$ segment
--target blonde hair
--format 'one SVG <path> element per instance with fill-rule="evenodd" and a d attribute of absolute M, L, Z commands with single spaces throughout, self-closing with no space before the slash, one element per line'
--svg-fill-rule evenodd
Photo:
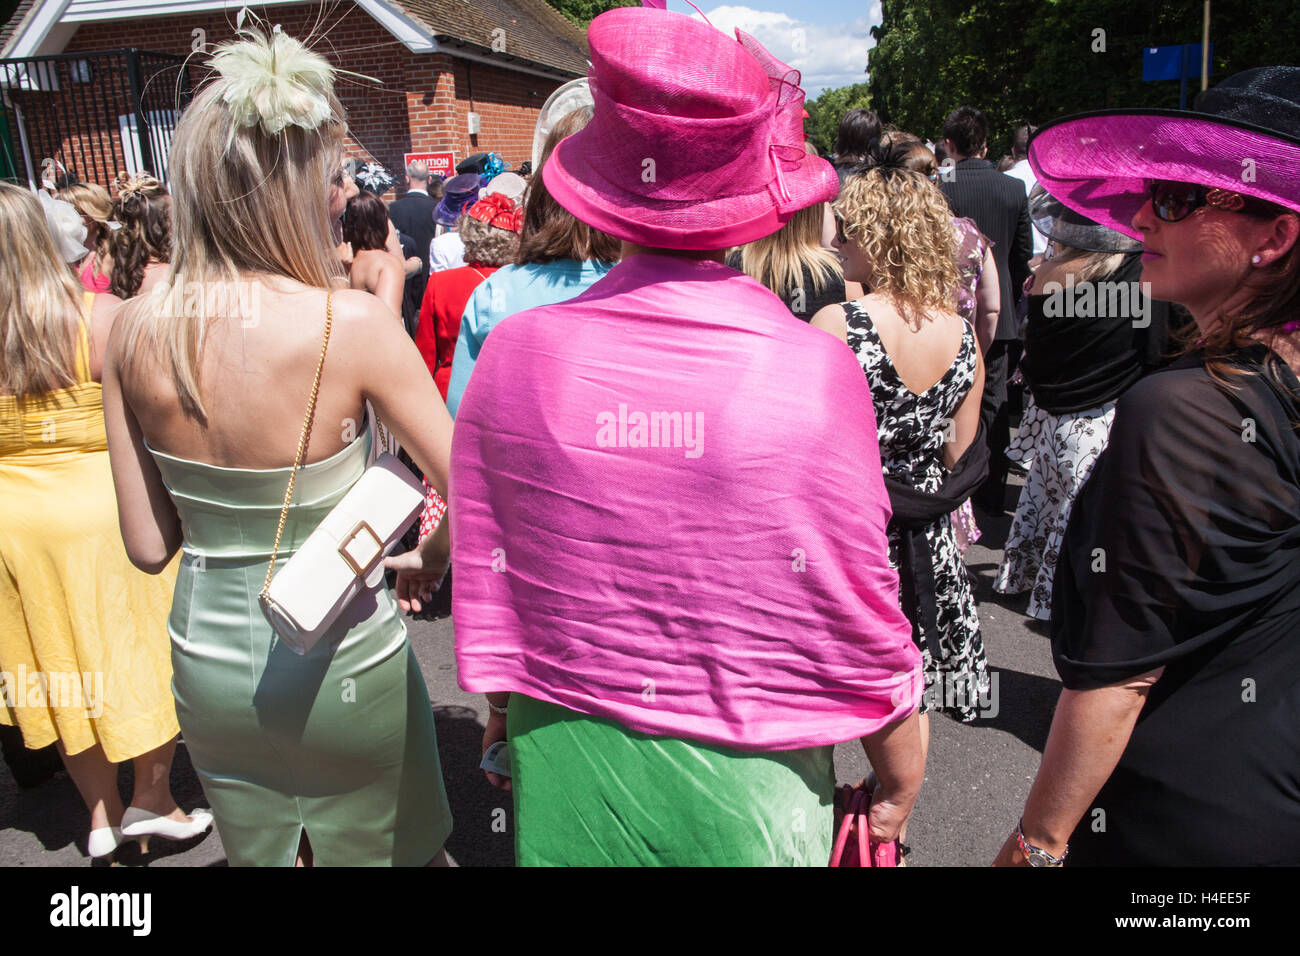
<path fill-rule="evenodd" d="M 58 191 L 57 197 L 71 204 L 82 215 L 97 223 L 99 228 L 95 240 L 93 267 L 97 273 L 108 250 L 111 236 L 111 229 L 108 224 L 112 218 L 113 204 L 108 191 L 100 185 L 91 183 L 74 183 Z"/>
<path fill-rule="evenodd" d="M 79 213 L 93 220 L 102 226 L 106 226 L 112 215 L 112 201 L 107 190 L 98 184 L 88 183 L 73 183 L 58 191 L 57 197 L 73 205 Z"/>
<path fill-rule="evenodd" d="M 82 308 L 83 292 L 71 270 L 67 268 L 58 252 L 37 199 L 28 191 L 0 180 L 0 229 L 7 237 L 5 254 L 0 257 L 0 394 L 27 397 L 74 385 L 77 381 L 72 331 Z"/>
<path fill-rule="evenodd" d="M 333 90 L 333 67 L 286 34 L 243 30 L 245 38 L 218 46 L 212 64 L 230 66 L 209 82 L 185 111 L 174 133 L 169 156 L 173 203 L 173 252 L 167 277 L 151 294 L 129 304 L 123 311 L 123 354 L 129 364 L 141 355 L 143 341 L 170 372 L 183 411 L 192 418 L 207 419 L 199 392 L 199 368 L 210 315 L 171 314 L 172 299 L 189 301 L 191 284 L 232 283 L 239 274 L 253 272 L 283 277 L 323 290 L 343 271 L 331 238 L 328 189 L 340 170 L 346 124 L 343 109 Z M 186 287 L 184 296 L 172 295 L 179 283 Z"/>
<path fill-rule="evenodd" d="M 847 178 L 833 208 L 843 222 L 843 234 L 858 245 L 873 270 L 869 282 L 871 291 L 889 296 L 899 304 L 901 312 L 914 323 L 920 319 L 918 313 L 926 309 L 953 312 L 959 281 L 955 257 L 958 241 L 949 206 L 940 190 L 922 174 L 894 165 L 880 166 Z"/>
<path fill-rule="evenodd" d="M 803 285 L 805 267 L 811 274 L 815 294 L 821 294 L 829 282 L 842 278 L 842 269 L 835 254 L 820 245 L 825 212 L 822 202 L 796 212 L 780 230 L 740 247 L 741 270 L 782 298 Z"/>
<path fill-rule="evenodd" d="M 1076 282 L 1092 281 L 1106 277 L 1116 271 L 1123 263 L 1127 253 L 1092 252 L 1057 243 L 1057 251 L 1050 261 L 1055 268 L 1059 268 L 1073 276 Z"/>

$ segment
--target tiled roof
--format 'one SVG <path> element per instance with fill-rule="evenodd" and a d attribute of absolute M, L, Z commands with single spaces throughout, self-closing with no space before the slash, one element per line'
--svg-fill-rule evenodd
<path fill-rule="evenodd" d="M 30 11 L 36 4 L 36 0 L 20 0 L 12 15 L 0 28 L 0 55 L 5 50 L 17 28 Z"/>
<path fill-rule="evenodd" d="M 575 76 L 585 76 L 587 72 L 588 48 L 585 32 L 543 0 L 398 0 L 398 4 L 410 15 L 424 23 L 437 38 L 447 37 L 480 47 L 487 54 L 526 60 Z M 492 52 L 494 38 L 504 39 L 505 51 Z M 503 33 L 493 35 L 499 28 Z"/>

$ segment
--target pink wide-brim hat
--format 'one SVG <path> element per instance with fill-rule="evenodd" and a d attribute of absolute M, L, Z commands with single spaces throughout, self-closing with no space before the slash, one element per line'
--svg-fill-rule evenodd
<path fill-rule="evenodd" d="M 1143 235 L 1131 225 L 1133 217 L 1146 203 L 1149 180 L 1165 180 L 1218 188 L 1265 200 L 1300 213 L 1300 106 L 1296 92 L 1300 71 L 1293 67 L 1264 67 L 1238 74 L 1197 96 L 1197 111 L 1151 110 L 1104 110 L 1059 118 L 1041 127 L 1029 141 L 1028 160 L 1043 189 L 1069 207 L 1103 225 L 1140 241 Z"/>
<path fill-rule="evenodd" d="M 805 152 L 802 124 L 804 93 L 799 87 L 800 74 L 772 56 L 754 39 L 737 29 L 736 39 L 690 17 L 660 9 L 632 7 L 613 9 L 593 19 L 589 29 L 594 116 L 585 128 L 559 143 L 541 171 L 547 188 L 559 203 L 581 221 L 618 238 L 650 247 L 693 250 L 717 249 L 747 243 L 777 231 L 799 209 L 836 198 L 839 180 L 828 162 Z"/>

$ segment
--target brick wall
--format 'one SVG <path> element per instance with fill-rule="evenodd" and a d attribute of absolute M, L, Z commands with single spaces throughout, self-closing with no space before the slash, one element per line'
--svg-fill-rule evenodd
<path fill-rule="evenodd" d="M 458 159 L 476 152 L 497 152 L 515 167 L 531 158 L 533 136 L 539 110 L 559 83 L 461 58 L 448 57 L 449 73 L 445 74 L 432 107 L 435 114 L 428 119 L 429 128 L 446 130 L 449 119 L 453 124 L 447 135 L 447 147 L 455 151 Z M 479 114 L 481 126 L 479 135 L 471 136 L 468 132 L 468 114 L 472 111 Z"/>
<path fill-rule="evenodd" d="M 400 178 L 404 152 L 453 149 L 458 161 L 477 151 L 496 151 L 515 167 L 530 158 L 534 125 L 541 106 L 560 82 L 443 54 L 413 54 L 360 8 L 335 5 L 326 24 L 328 35 L 309 43 L 338 67 L 382 80 L 382 86 L 341 76 L 336 90 L 348 114 L 351 135 L 350 154 L 361 161 L 376 160 Z M 234 7 L 228 12 L 82 24 L 68 45 L 66 53 L 133 47 L 167 53 L 189 54 L 195 29 L 204 29 L 208 48 L 234 36 Z M 320 13 L 318 5 L 260 8 L 266 22 L 281 24 L 285 32 L 307 40 Z M 467 116 L 471 108 L 481 116 L 481 134 L 470 137 Z M 69 156 L 76 152 L 76 144 L 69 141 L 65 151 Z"/>

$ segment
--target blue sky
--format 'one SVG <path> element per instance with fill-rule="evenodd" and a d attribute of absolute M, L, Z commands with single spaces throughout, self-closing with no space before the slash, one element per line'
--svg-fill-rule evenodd
<path fill-rule="evenodd" d="M 810 100 L 826 89 L 865 81 L 866 52 L 873 43 L 868 33 L 870 26 L 880 23 L 880 0 L 822 0 L 800 3 L 789 0 L 747 0 L 743 3 L 718 4 L 697 1 L 711 23 L 730 32 L 737 26 L 753 35 L 775 55 L 802 72 L 804 88 Z M 698 16 L 684 0 L 668 0 L 669 9 Z"/>

